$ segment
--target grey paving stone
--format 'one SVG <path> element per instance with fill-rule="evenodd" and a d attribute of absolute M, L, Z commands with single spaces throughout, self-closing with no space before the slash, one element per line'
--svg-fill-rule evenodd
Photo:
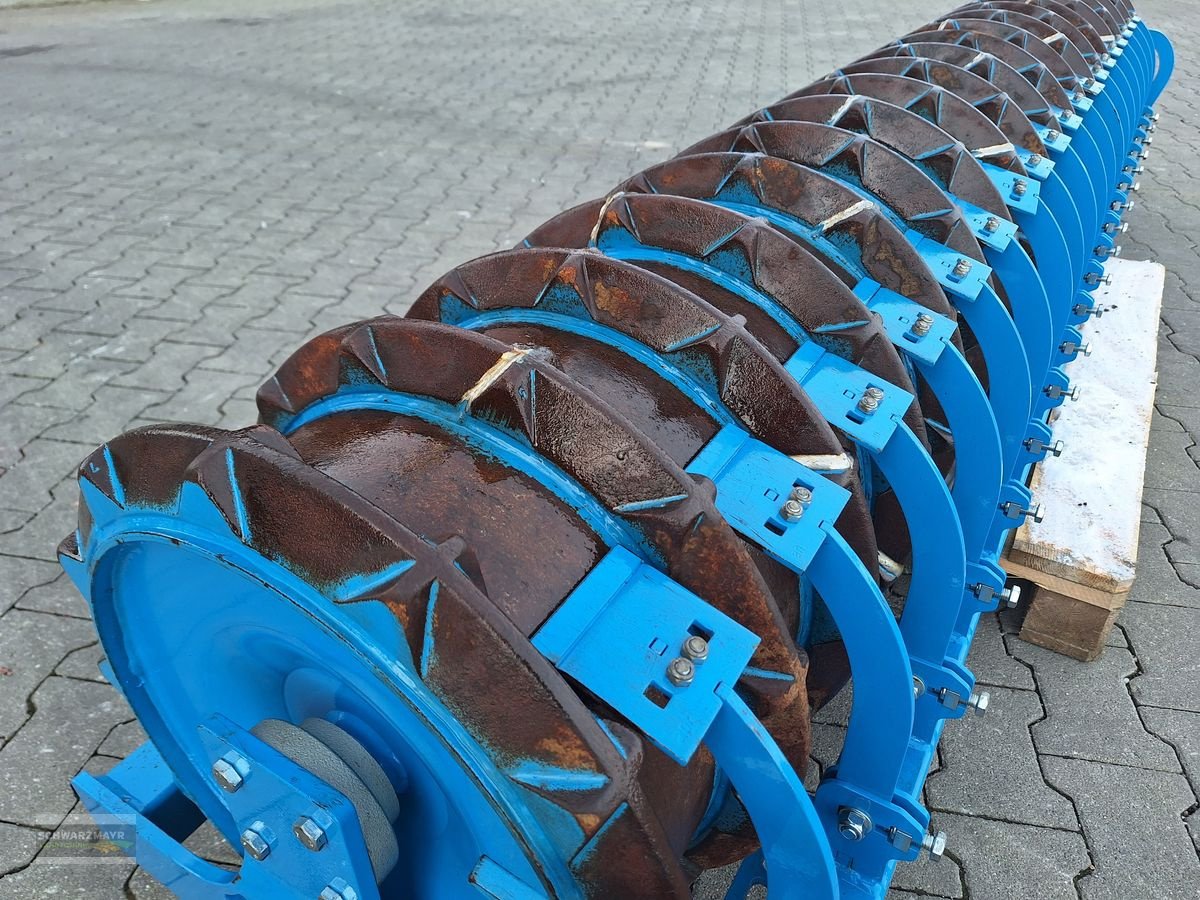
<path fill-rule="evenodd" d="M 1048 782 L 1075 800 L 1095 868 L 1079 881 L 1080 895 L 1086 900 L 1188 900 L 1195 897 L 1200 878 L 1200 864 L 1179 815 L 1196 801 L 1183 776 L 1085 761 L 1047 757 L 1043 760 Z"/>
<path fill-rule="evenodd" d="M 1200 610 L 1131 602 L 1121 613 L 1119 621 L 1128 636 L 1141 669 L 1140 673 L 1131 683 L 1132 697 L 1140 704 L 1190 710 L 1200 713 L 1200 657 L 1194 646 L 1195 636 L 1200 633 Z"/>
<path fill-rule="evenodd" d="M 1041 828 L 982 818 L 940 814 L 936 818 L 937 827 L 947 832 L 947 860 L 933 861 L 925 858 L 905 868 L 937 870 L 953 860 L 965 884 L 965 895 L 974 900 L 1059 900 L 1076 897 L 1073 879 L 1090 866 L 1090 858 L 1082 833 Z"/>
<path fill-rule="evenodd" d="M 60 408 L 44 406 L 36 406 L 19 403 L 9 403 L 3 410 L 3 426 L 0 430 L 0 467 L 11 468 L 21 459 L 23 448 L 36 437 L 55 425 L 72 420 L 74 413 Z"/>
<path fill-rule="evenodd" d="M 104 385 L 93 391 L 93 402 L 86 410 L 46 429 L 45 434 L 46 438 L 94 447 L 127 429 L 130 422 L 149 406 L 163 402 L 168 396 L 165 392 L 114 385 Z"/>
<path fill-rule="evenodd" d="M 72 651 L 64 657 L 54 670 L 56 675 L 87 681 L 93 681 L 107 683 L 106 678 L 100 673 L 99 664 L 105 657 L 104 649 L 99 645 L 93 629 L 92 643 Z"/>
<path fill-rule="evenodd" d="M 4 900 L 25 900 L 34 897 L 120 898 L 125 896 L 125 887 L 134 869 L 133 863 L 123 861 L 86 864 L 53 862 L 39 858 L 25 868 L 0 878 L 0 897 Z M 77 807 L 64 831 L 87 827 L 88 819 L 81 807 Z M 56 838 L 52 833 L 46 840 L 52 845 Z"/>
<path fill-rule="evenodd" d="M 50 504 L 34 515 L 23 513 L 23 518 L 14 524 L 12 531 L 0 527 L 0 555 L 11 555 L 51 561 L 57 561 L 56 548 L 63 538 L 77 527 L 77 486 L 68 480 L 61 483 Z M 5 517 L 0 512 L 0 521 Z"/>
<path fill-rule="evenodd" d="M 52 582 L 61 571 L 56 563 L 45 561 L 4 555 L 0 555 L 0 616 L 35 588 Z"/>
<path fill-rule="evenodd" d="M 1186 606 L 1200 608 L 1200 589 L 1193 586 L 1186 581 L 1184 572 L 1170 562 L 1164 547 L 1174 539 L 1164 526 L 1152 523 L 1143 523 L 1141 527 L 1135 580 L 1129 594 L 1129 601 L 1176 606 Z"/>
<path fill-rule="evenodd" d="M 185 375 L 202 360 L 217 355 L 220 351 L 219 347 L 199 344 L 187 344 L 164 341 L 156 346 L 150 359 L 130 372 L 112 380 L 115 385 L 152 390 L 174 390 L 183 384 Z"/>
<path fill-rule="evenodd" d="M 58 576 L 50 581 L 30 588 L 23 593 L 16 605 L 21 609 L 52 614 L 58 616 L 69 616 L 82 619 L 90 619 L 90 612 L 86 602 L 74 585 L 57 564 L 48 564 L 38 562 L 38 566 L 45 566 L 48 573 L 58 569 Z"/>
<path fill-rule="evenodd" d="M 44 825 L 67 814 L 76 803 L 68 781 L 80 771 L 115 725 L 133 718 L 130 709 L 110 686 L 53 676 L 44 681 L 33 695 L 32 701 L 36 710 L 30 719 L 0 750 L 0 820 L 33 826 Z"/>
<path fill-rule="evenodd" d="M 1150 707 L 1143 707 L 1140 711 L 1147 729 L 1174 746 L 1177 751 L 1194 794 L 1200 798 L 1200 713 Z M 1193 808 L 1185 819 L 1194 843 L 1200 851 L 1200 808 Z"/>
<path fill-rule="evenodd" d="M 61 620 L 45 614 L 12 609 L 0 617 L 0 740 L 7 740 L 29 717 L 27 701 L 35 689 L 69 653 L 96 640 L 89 623 L 78 619 Z"/>
<path fill-rule="evenodd" d="M 96 389 L 114 378 L 130 371 L 132 367 L 130 363 L 96 357 L 73 358 L 63 372 L 41 387 L 24 395 L 21 402 L 57 406 L 73 410 L 82 410 L 90 405 Z"/>
<path fill-rule="evenodd" d="M 37 512 L 49 505 L 52 500 L 50 489 L 72 473 L 91 449 L 85 445 L 36 438 L 24 447 L 22 459 L 10 468 L 0 479 L 0 506 Z"/>
<path fill-rule="evenodd" d="M 1045 785 L 1028 727 L 1043 717 L 1041 702 L 1033 692 L 991 688 L 991 706 L 986 715 L 948 722 L 940 744 L 942 769 L 929 778 L 925 789 L 929 807 L 934 810 L 982 816 L 1027 824 L 1068 829 L 1076 827 L 1077 821 L 1069 801 Z"/>
<path fill-rule="evenodd" d="M 957 860 L 948 855 L 939 860 L 933 861 L 923 858 L 912 863 L 902 863 L 897 866 L 892 883 L 895 889 L 902 891 L 913 891 L 920 895 L 951 898 L 955 900 L 967 896 L 964 890 L 961 869 Z M 941 829 L 941 823 L 939 819 L 933 822 L 933 827 Z"/>
<path fill-rule="evenodd" d="M 1016 656 L 1034 666 L 1041 697 L 1046 711 L 1046 719 L 1032 726 L 1033 742 L 1039 754 L 1049 754 L 1178 772 L 1179 764 L 1172 749 L 1143 729 L 1127 687 L 1127 680 L 1137 672 L 1137 664 L 1128 651 L 1110 646 L 1096 662 L 1083 663 L 1017 640 L 1013 645 Z"/>
<path fill-rule="evenodd" d="M 0 822 L 0 877 L 22 868 L 29 864 L 41 848 L 49 834 L 48 832 Z"/>
<path fill-rule="evenodd" d="M 723 900 L 730 885 L 735 877 L 737 869 L 736 864 L 704 873 L 701 877 L 693 886 L 692 900 Z M 768 894 L 767 890 L 761 887 L 755 887 L 747 894 L 747 900 L 766 900 Z"/>
<path fill-rule="evenodd" d="M 1175 565 L 1175 569 L 1181 581 L 1193 588 L 1200 589 L 1200 564 L 1179 563 Z"/>
<path fill-rule="evenodd" d="M 986 686 L 998 686 L 1021 689 L 1034 690 L 1035 686 L 1032 674 L 1027 667 L 1009 654 L 1004 641 L 1004 635 L 997 615 L 987 614 L 980 618 L 975 638 L 967 659 L 967 666 L 974 673 L 977 683 Z"/>
<path fill-rule="evenodd" d="M 1189 453 L 1189 449 L 1195 447 L 1195 439 L 1183 430 L 1177 431 L 1152 431 L 1152 439 L 1147 451 L 1145 485 L 1149 487 L 1170 490 L 1195 492 L 1200 489 L 1200 471 L 1195 460 Z"/>
<path fill-rule="evenodd" d="M 263 380 L 261 376 L 202 369 L 196 369 L 183 376 L 184 385 L 170 398 L 143 411 L 141 418 L 154 421 L 192 422 L 205 424 L 217 421 L 220 417 L 222 404 L 239 388 L 253 386 L 255 390 Z"/>
<path fill-rule="evenodd" d="M 98 754 L 120 759 L 124 759 L 149 739 L 137 721 L 132 721 L 117 725 L 104 740 L 97 750 Z"/>

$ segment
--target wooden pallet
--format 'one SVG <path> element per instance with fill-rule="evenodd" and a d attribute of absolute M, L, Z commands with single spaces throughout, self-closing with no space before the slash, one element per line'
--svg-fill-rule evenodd
<path fill-rule="evenodd" d="M 1065 402 L 1053 419 L 1054 438 L 1066 444 L 1061 458 L 1051 457 L 1035 468 L 1030 485 L 1045 517 L 1040 524 L 1029 521 L 1016 531 L 1003 562 L 1008 573 L 1036 585 L 1020 634 L 1023 639 L 1082 660 L 1097 659 L 1134 580 L 1141 515 L 1141 498 L 1157 375 L 1156 354 L 1165 269 L 1157 263 L 1117 259 L 1105 267 L 1113 282 L 1095 292 L 1104 316 L 1090 319 L 1083 327 L 1084 339 L 1092 345 L 1092 356 L 1077 358 L 1068 368 L 1072 383 L 1081 385 L 1079 400 Z"/>

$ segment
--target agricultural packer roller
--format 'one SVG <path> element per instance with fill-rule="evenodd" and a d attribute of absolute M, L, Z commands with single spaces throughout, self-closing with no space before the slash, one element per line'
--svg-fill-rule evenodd
<path fill-rule="evenodd" d="M 1150 145 L 1155 103 L 1172 69 L 1171 45 L 1120 0 L 1006 0 L 965 5 L 539 226 L 519 247 L 461 264 L 420 294 L 408 314 L 347 325 L 307 342 L 259 390 L 260 425 L 235 432 L 180 424 L 141 428 L 112 439 L 82 462 L 78 529 L 61 544 L 60 560 L 91 604 L 110 679 L 130 702 L 151 740 L 105 776 L 79 775 L 74 785 L 99 821 L 135 824 L 137 861 L 181 897 L 348 900 L 451 897 L 686 898 L 701 871 L 737 863 L 731 899 L 762 883 L 774 898 L 884 897 L 896 864 L 945 848 L 920 796 L 946 722 L 988 706 L 965 662 L 979 615 L 1017 602 L 997 559 L 1008 532 L 1040 511 L 1026 484 L 1031 466 L 1064 450 L 1048 423 L 1052 409 L 1078 394 L 1068 364 L 1087 347 L 1080 336 Z M 854 693 L 841 756 L 806 791 L 812 713 L 852 680 Z M 243 855 L 240 867 L 218 866 L 183 846 L 206 820 Z"/>

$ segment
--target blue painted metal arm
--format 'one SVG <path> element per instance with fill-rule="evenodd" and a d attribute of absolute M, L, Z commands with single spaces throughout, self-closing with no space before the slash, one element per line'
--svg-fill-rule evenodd
<path fill-rule="evenodd" d="M 841 894 L 831 852 L 815 810 L 799 778 L 766 730 L 736 693 L 731 683 L 718 686 L 717 695 L 722 703 L 703 741 L 723 770 L 728 775 L 753 822 L 762 843 L 770 895 L 787 900 L 836 900 Z"/>
<path fill-rule="evenodd" d="M 978 559 L 983 554 L 989 529 L 998 509 L 999 485 L 1003 479 L 1004 463 L 998 428 L 986 395 L 966 360 L 953 345 L 947 345 L 934 364 L 918 364 L 919 370 L 940 400 L 956 447 L 954 483 L 951 492 L 961 523 L 967 560 Z"/>

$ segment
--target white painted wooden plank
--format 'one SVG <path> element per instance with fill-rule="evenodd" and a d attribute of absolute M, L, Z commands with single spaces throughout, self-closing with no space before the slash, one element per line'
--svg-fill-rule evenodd
<path fill-rule="evenodd" d="M 1064 402 L 1052 424 L 1054 437 L 1067 445 L 1061 458 L 1049 457 L 1035 472 L 1032 487 L 1045 515 L 1041 523 L 1028 522 L 1016 532 L 1012 550 L 1015 560 L 1069 580 L 1103 590 L 1124 591 L 1132 583 L 1137 552 L 1145 464 L 1157 377 L 1156 354 L 1165 269 L 1157 263 L 1116 259 L 1105 266 L 1113 281 L 1095 293 L 1105 312 L 1101 318 L 1092 317 L 1081 329 L 1093 349 L 1090 357 L 1079 356 L 1068 368 L 1072 383 L 1080 386 L 1079 400 Z"/>

